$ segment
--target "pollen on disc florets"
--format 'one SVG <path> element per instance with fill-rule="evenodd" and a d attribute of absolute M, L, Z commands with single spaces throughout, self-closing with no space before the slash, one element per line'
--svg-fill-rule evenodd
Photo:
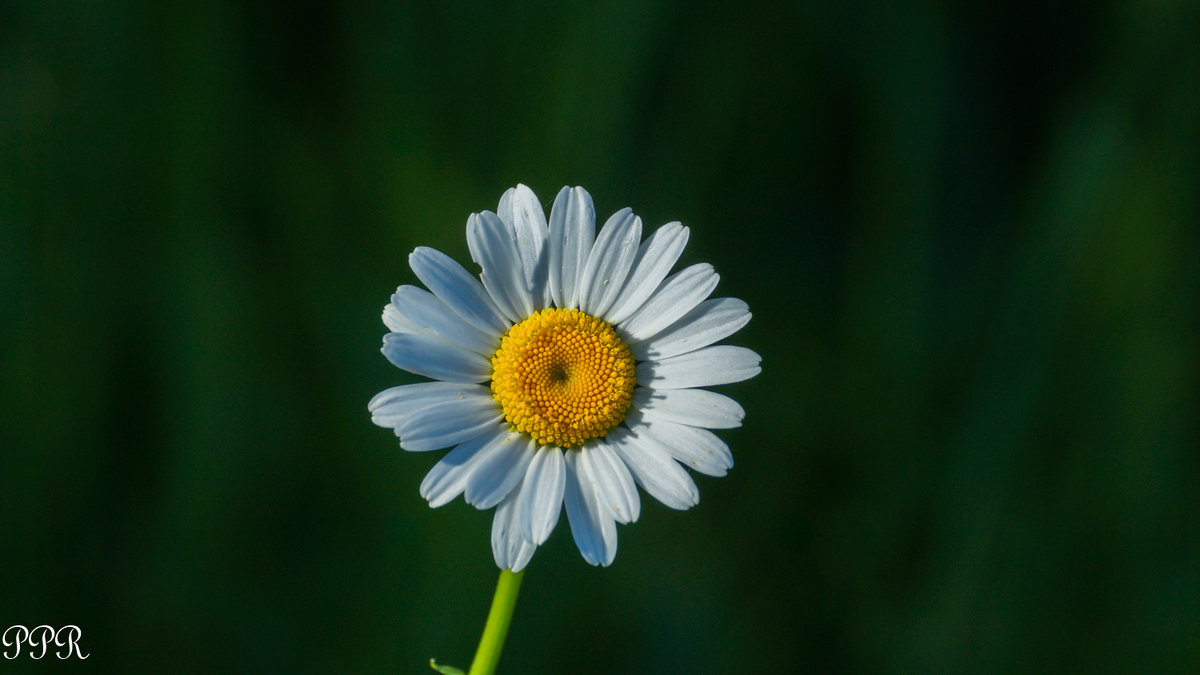
<path fill-rule="evenodd" d="M 635 380 L 635 363 L 629 349 L 607 322 L 574 309 L 549 308 L 537 312 L 508 330 L 492 360 L 493 368 L 491 387 L 494 398 L 501 404 L 506 420 L 517 430 L 527 434 L 540 444 L 570 448 L 606 434 L 623 420 L 630 406 Z"/>

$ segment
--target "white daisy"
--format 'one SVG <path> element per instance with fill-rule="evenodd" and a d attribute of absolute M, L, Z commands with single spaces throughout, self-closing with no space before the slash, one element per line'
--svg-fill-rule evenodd
<path fill-rule="evenodd" d="M 419 492 L 435 508 L 461 495 L 479 510 L 496 507 L 491 540 L 497 566 L 519 572 L 555 527 L 564 503 L 571 531 L 583 558 L 593 565 L 611 565 L 617 549 L 616 523 L 636 522 L 641 508 L 637 486 L 668 507 L 682 510 L 698 504 L 698 488 L 683 467 L 720 477 L 734 464 L 728 446 L 708 429 L 739 427 L 745 412 L 733 399 L 699 387 L 742 381 L 760 373 L 760 357 L 748 348 L 713 344 L 742 328 L 752 317 L 745 302 L 732 298 L 708 299 L 719 279 L 710 264 L 695 264 L 667 277 L 686 244 L 690 230 L 673 221 L 641 241 L 642 221 L 627 208 L 615 213 L 596 234 L 593 201 L 584 188 L 563 188 L 554 201 L 548 226 L 540 202 L 531 190 L 521 184 L 502 195 L 497 211 L 470 215 L 466 229 L 471 258 L 482 267 L 481 282 L 443 252 L 420 246 L 409 257 L 410 266 L 427 289 L 401 285 L 382 314 L 388 330 L 381 352 L 396 366 L 434 381 L 393 387 L 375 396 L 368 405 L 376 424 L 394 429 L 403 450 L 424 451 L 455 446 L 427 473 Z"/>

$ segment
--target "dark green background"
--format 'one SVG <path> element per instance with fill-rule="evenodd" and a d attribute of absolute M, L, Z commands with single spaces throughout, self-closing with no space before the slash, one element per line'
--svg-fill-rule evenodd
<path fill-rule="evenodd" d="M 609 570 L 584 564 L 563 521 L 528 569 L 501 673 L 1061 672 L 1180 672 L 1200 669 L 1200 329 L 1200 13 L 1195 2 L 850 3 L 611 2 L 607 3 L 4 2 L 0 19 L 0 625 L 78 624 L 91 659 L 72 669 L 115 672 L 424 672 L 427 658 L 467 665 L 497 576 L 488 543 L 491 516 L 458 503 L 431 512 L 416 489 L 437 455 L 402 453 L 390 432 L 371 425 L 365 402 L 380 389 L 410 380 L 380 356 L 380 309 L 396 285 L 416 282 L 405 261 L 414 245 L 434 245 L 467 263 L 463 223 L 521 181 L 548 203 L 564 183 L 589 188 L 601 217 L 631 205 L 651 227 L 679 218 L 694 229 L 684 262 L 711 261 L 724 278 L 717 294 L 746 298 L 756 317 L 735 340 L 763 354 L 763 375 L 723 390 L 745 403 L 745 427 L 725 434 L 738 463 L 726 479 L 699 478 L 701 505 L 683 514 L 647 501 L 639 523 L 619 528 L 620 552 Z M 24 656 L 1 671 L 34 667 Z"/>

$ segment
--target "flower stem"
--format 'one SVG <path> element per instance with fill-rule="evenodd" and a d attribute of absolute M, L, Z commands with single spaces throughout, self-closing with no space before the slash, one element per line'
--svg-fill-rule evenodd
<path fill-rule="evenodd" d="M 468 675 L 492 675 L 495 671 L 508 631 L 524 571 L 514 573 L 510 569 L 501 570 L 495 594 L 480 643 Z"/>

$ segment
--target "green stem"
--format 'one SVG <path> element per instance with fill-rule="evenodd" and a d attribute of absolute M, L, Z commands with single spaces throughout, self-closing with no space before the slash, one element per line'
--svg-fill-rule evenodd
<path fill-rule="evenodd" d="M 468 675 L 492 675 L 495 671 L 508 631 L 524 571 L 514 573 L 510 570 L 501 570 L 493 601 L 482 637 Z"/>

